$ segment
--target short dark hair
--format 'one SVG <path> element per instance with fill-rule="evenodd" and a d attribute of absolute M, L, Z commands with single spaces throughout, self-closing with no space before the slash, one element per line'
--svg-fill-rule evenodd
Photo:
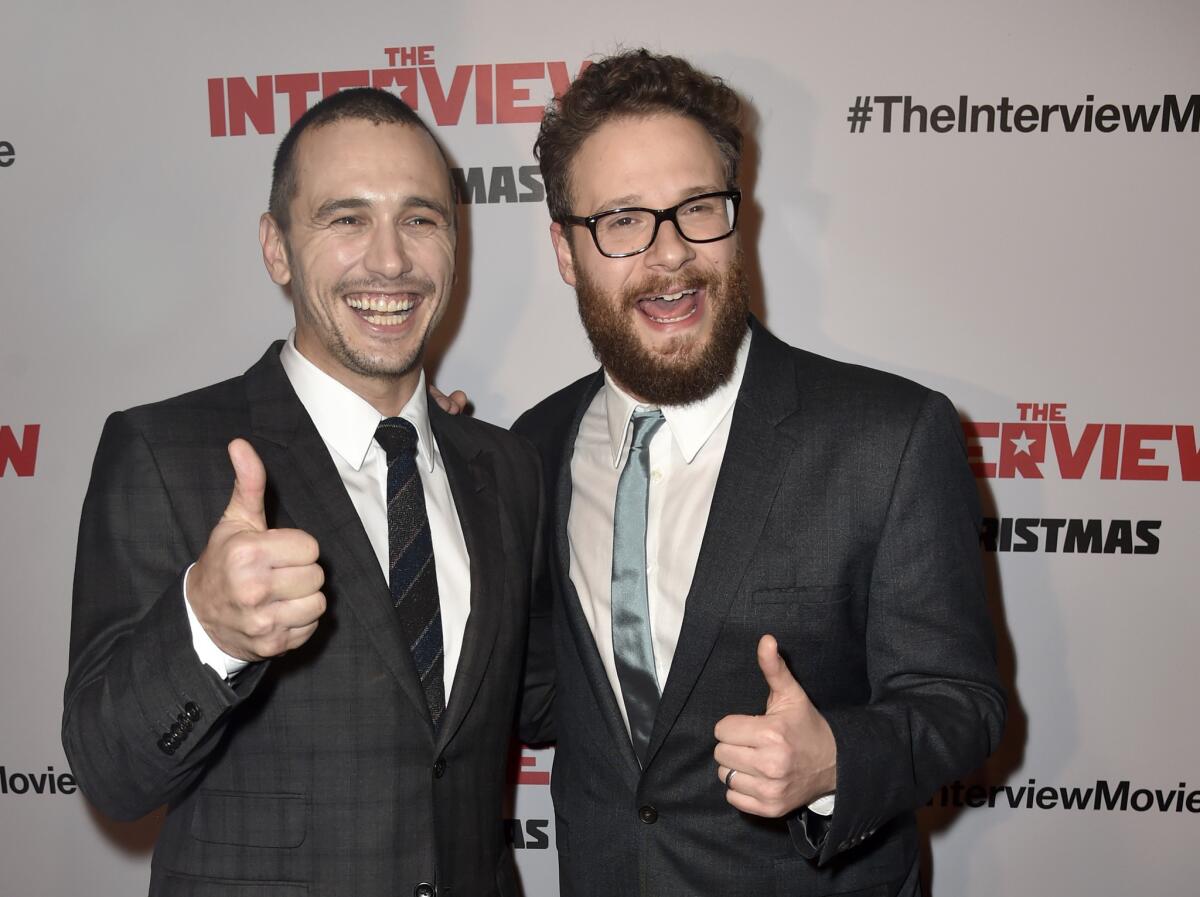
<path fill-rule="evenodd" d="M 735 92 L 720 78 L 702 72 L 680 57 L 654 54 L 643 48 L 616 53 L 589 65 L 563 95 L 551 101 L 546 108 L 534 149 L 546 190 L 551 219 L 560 222 L 573 213 L 570 178 L 573 161 L 584 141 L 607 121 L 622 117 L 674 113 L 693 119 L 703 127 L 714 140 L 725 164 L 726 187 L 735 186 L 742 150 L 740 123 L 741 104 Z"/>
<path fill-rule="evenodd" d="M 299 138 L 306 131 L 350 119 L 364 120 L 377 124 L 397 124 L 419 128 L 429 135 L 437 148 L 446 166 L 451 188 L 451 202 L 455 201 L 457 194 L 455 185 L 449 171 L 449 161 L 444 150 L 434 134 L 416 112 L 394 94 L 378 88 L 360 87 L 339 91 L 321 100 L 303 114 L 291 127 L 280 143 L 275 156 L 268 210 L 284 234 L 288 232 L 290 203 L 296 194 L 297 184 L 295 153 Z"/>

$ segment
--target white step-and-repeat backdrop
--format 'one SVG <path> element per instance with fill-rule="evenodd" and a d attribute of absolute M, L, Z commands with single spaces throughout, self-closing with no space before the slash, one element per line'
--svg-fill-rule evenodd
<path fill-rule="evenodd" d="M 438 383 L 468 390 L 480 416 L 502 423 L 593 365 L 570 292 L 558 278 L 549 244 L 542 183 L 530 152 L 543 102 L 595 54 L 638 44 L 685 55 L 731 82 L 753 105 L 753 153 L 742 185 L 751 198 L 743 232 L 759 293 L 755 307 L 779 336 L 818 352 L 895 371 L 946 391 L 960 408 L 988 517 L 983 545 L 1012 717 L 1001 751 L 979 774 L 941 789 L 923 814 L 933 895 L 1192 895 L 1200 885 L 1200 728 L 1196 711 L 1200 463 L 1195 359 L 1200 205 L 1200 6 L 1191 0 L 1014 2 L 721 2 L 710 0 L 400 4 L 69 2 L 19 1 L 0 10 L 0 488 L 4 538 L 0 542 L 0 895 L 144 894 L 157 819 L 115 825 L 92 811 L 74 787 L 58 740 L 76 523 L 100 426 L 110 411 L 185 391 L 241 371 L 290 326 L 291 307 L 265 275 L 256 238 L 274 148 L 296 112 L 338 86 L 372 83 L 402 92 L 436 128 L 460 169 L 466 230 L 458 303 L 443 324 L 435 366 Z M 529 897 L 557 895 L 549 752 L 525 752 L 512 764 L 518 792 L 508 828 Z"/>

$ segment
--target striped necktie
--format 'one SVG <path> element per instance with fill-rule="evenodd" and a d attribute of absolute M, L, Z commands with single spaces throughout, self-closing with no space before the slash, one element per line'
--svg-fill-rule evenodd
<path fill-rule="evenodd" d="M 431 534 L 416 457 L 418 438 L 415 428 L 405 419 L 394 417 L 380 421 L 375 438 L 388 456 L 387 505 L 390 592 L 424 692 L 429 712 L 435 728 L 445 705 L 443 638 L 438 590 Z"/>

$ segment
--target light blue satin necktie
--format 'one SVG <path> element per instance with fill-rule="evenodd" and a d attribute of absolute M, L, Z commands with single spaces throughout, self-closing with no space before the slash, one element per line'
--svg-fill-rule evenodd
<path fill-rule="evenodd" d="M 661 410 L 634 412 L 632 442 L 627 460 L 618 482 L 614 518 L 611 600 L 612 636 L 616 669 L 628 718 L 632 744 L 643 767 L 660 698 L 650 629 L 646 565 L 646 539 L 649 471 L 649 443 L 664 419 Z"/>

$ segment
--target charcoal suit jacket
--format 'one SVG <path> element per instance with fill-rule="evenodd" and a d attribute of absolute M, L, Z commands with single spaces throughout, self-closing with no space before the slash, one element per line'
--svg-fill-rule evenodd
<path fill-rule="evenodd" d="M 789 347 L 751 320 L 752 344 L 675 652 L 651 736 L 645 768 L 640 767 L 569 573 L 570 461 L 581 418 L 603 381 L 598 372 L 555 394 L 522 416 L 513 429 L 533 441 L 542 454 L 549 506 L 547 556 L 556 599 L 554 720 L 558 738 L 552 782 L 563 897 L 742 895 L 853 895 L 865 897 L 918 893 L 915 811 L 941 784 L 978 766 L 1000 738 L 1006 705 L 995 668 L 993 635 L 986 609 L 978 539 L 979 507 L 956 412 L 944 396 L 892 375 L 836 362 Z M 825 822 L 805 809 L 781 821 L 742 814 L 729 805 L 716 774 L 714 725 L 727 714 L 762 714 L 769 691 L 756 662 L 756 644 L 766 632 L 775 635 L 792 672 L 829 723 L 837 744 L 836 812 Z"/>
<path fill-rule="evenodd" d="M 120 819 L 135 819 L 165 803 L 169 810 L 154 855 L 149 893 L 174 897 L 345 895 L 351 897 L 514 895 L 514 872 L 501 821 L 507 754 L 524 653 L 531 574 L 540 524 L 540 478 L 535 451 L 509 433 L 466 417 L 450 417 L 430 404 L 431 423 L 444 461 L 470 558 L 470 615 L 448 704 L 435 730 L 382 571 L 326 447 L 281 368 L 278 342 L 245 375 L 187 395 L 111 416 L 101 438 L 81 519 L 63 725 L 63 744 L 82 791 L 102 812 Z M 267 467 L 267 524 L 302 529 L 318 540 L 328 608 L 308 643 L 271 661 L 254 663 L 225 684 L 194 652 L 181 589 L 184 571 L 203 549 L 229 498 L 233 477 L 225 446 L 238 435 L 249 439 Z"/>

